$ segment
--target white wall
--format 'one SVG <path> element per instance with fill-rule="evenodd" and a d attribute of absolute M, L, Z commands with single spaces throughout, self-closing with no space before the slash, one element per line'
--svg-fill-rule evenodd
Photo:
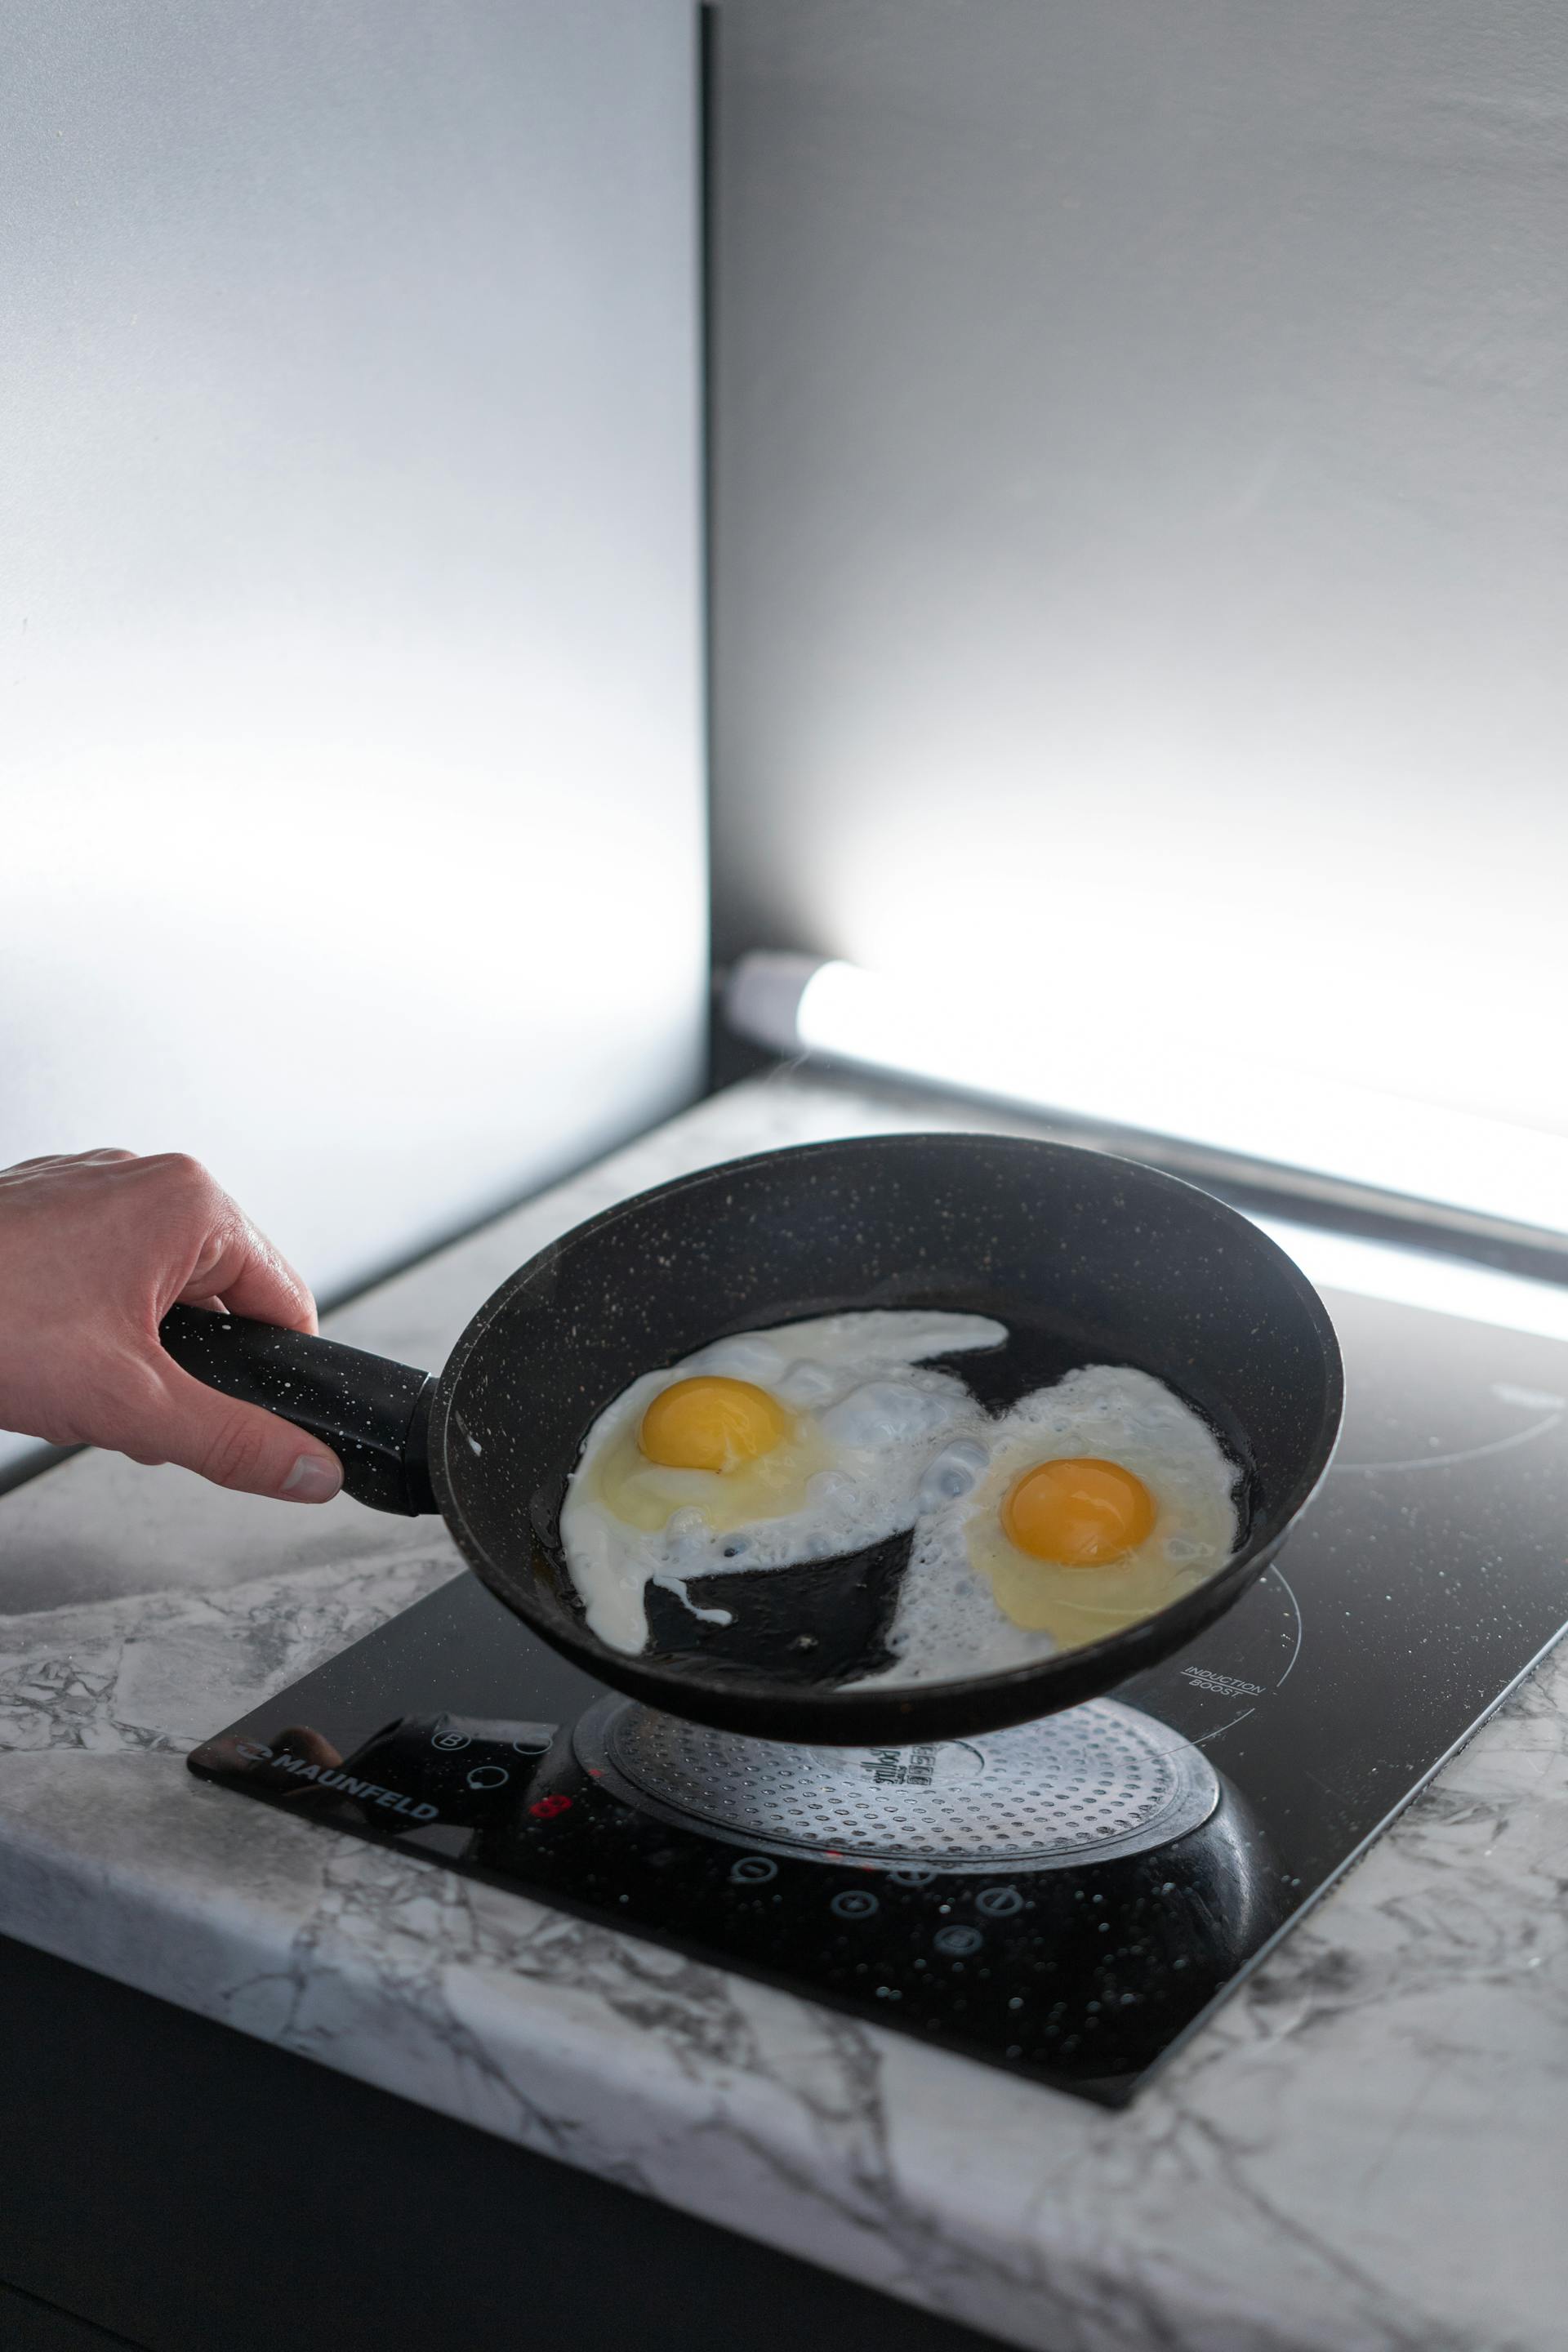
<path fill-rule="evenodd" d="M 364 0 L 15 0 L 0 24 L 0 199 L 5 222 L 0 383 L 0 1160 L 106 1142 L 202 1154 L 318 1285 L 330 1291 L 661 1114 L 694 1087 L 706 973 L 700 764 L 695 22 L 686 0 L 443 0 L 389 9 Z"/>
<path fill-rule="evenodd" d="M 1110 1067 L 1128 1038 L 1209 1038 L 1236 1071 L 1279 1059 L 1568 1129 L 1568 15 L 1549 0 L 723 0 L 718 17 L 715 863 L 723 947 L 799 945 L 990 995 L 987 1018 L 1100 1038 Z"/>

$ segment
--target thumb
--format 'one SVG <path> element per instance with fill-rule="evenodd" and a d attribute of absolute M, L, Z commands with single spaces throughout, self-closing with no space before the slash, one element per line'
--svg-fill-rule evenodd
<path fill-rule="evenodd" d="M 165 1357 L 166 1370 L 159 1365 L 158 1393 L 143 1407 L 135 1451 L 141 1457 L 177 1464 L 227 1489 L 298 1502 L 319 1503 L 332 1499 L 343 1484 L 339 1458 L 321 1442 L 292 1423 L 257 1407 L 225 1396 L 203 1384 Z"/>

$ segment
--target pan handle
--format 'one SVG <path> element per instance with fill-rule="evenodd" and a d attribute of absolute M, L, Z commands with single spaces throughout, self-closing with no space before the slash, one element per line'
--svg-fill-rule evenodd
<path fill-rule="evenodd" d="M 342 1462 L 344 1491 L 376 1509 L 413 1516 L 437 1510 L 428 1468 L 428 1428 L 437 1377 L 371 1353 L 233 1314 L 175 1306 L 160 1324 L 161 1342 L 183 1369 L 212 1389 L 288 1419 L 329 1444 Z"/>

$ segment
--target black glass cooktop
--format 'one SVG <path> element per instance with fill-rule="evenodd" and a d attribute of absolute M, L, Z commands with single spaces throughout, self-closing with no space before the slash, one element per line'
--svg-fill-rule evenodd
<path fill-rule="evenodd" d="M 797 1749 L 706 1732 L 620 1700 L 544 1646 L 466 1573 L 241 1721 L 191 1758 L 194 1770 L 326 1825 L 387 1843 L 1110 2105 L 1122 2102 L 1480 1722 L 1568 1622 L 1568 1345 L 1331 1291 L 1350 1387 L 1345 1433 L 1332 1471 L 1274 1568 L 1189 1648 L 1089 1706 L 1005 1733 L 908 1749 Z"/>

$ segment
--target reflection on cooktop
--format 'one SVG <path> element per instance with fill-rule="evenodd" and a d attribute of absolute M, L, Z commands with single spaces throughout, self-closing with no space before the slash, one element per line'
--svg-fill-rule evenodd
<path fill-rule="evenodd" d="M 464 1575 L 196 1751 L 193 1769 L 312 1820 L 402 1848 L 1109 2104 L 1122 2101 L 1489 1711 L 1568 1620 L 1563 1528 L 1568 1524 L 1568 1349 L 1560 1343 L 1331 1293 L 1350 1376 L 1346 1433 L 1331 1475 L 1275 1567 L 1191 1647 L 1092 1705 L 1003 1732 L 906 1748 L 811 1750 L 710 1731 L 620 1699 L 554 1654 Z"/>

